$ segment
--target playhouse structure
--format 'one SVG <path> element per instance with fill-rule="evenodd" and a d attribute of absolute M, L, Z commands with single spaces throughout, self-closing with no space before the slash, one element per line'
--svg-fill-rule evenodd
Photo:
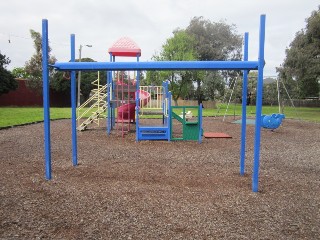
<path fill-rule="evenodd" d="M 168 141 L 191 140 L 201 142 L 202 116 L 202 110 L 201 106 L 175 107 L 171 107 L 171 94 L 168 81 L 164 81 L 161 86 L 140 86 L 140 71 L 123 71 L 108 71 L 107 76 L 107 84 L 102 87 L 99 83 L 100 78 L 98 73 L 98 79 L 92 82 L 95 87 L 92 96 L 77 109 L 78 130 L 82 131 L 87 129 L 88 125 L 95 123 L 99 124 L 100 117 L 107 119 L 106 129 L 109 136 L 114 131 L 123 137 L 132 129 L 132 125 L 135 124 L 136 136 L 136 141 L 151 140 L 164 140 Z M 119 39 L 109 48 L 110 62 L 115 62 L 117 57 L 125 57 L 134 59 L 138 62 L 141 55 L 141 49 L 133 40 L 127 37 L 123 37 Z M 154 125 L 144 124 L 139 120 L 141 115 L 161 115 L 159 123 Z M 192 116 L 191 110 L 197 111 L 197 116 Z M 181 129 L 180 134 L 173 130 L 174 125 L 174 130 Z M 90 113 L 89 117 L 85 118 L 85 115 Z"/>
<path fill-rule="evenodd" d="M 71 62 L 58 62 L 51 66 L 57 70 L 62 71 L 71 71 L 72 134 L 72 161 L 74 166 L 78 165 L 77 154 L 77 135 L 76 112 L 76 83 L 75 72 L 80 70 L 103 71 L 107 71 L 108 78 L 106 87 L 107 93 L 107 133 L 110 134 L 112 130 L 118 126 L 121 130 L 122 136 L 130 127 L 130 123 L 136 122 L 136 140 L 196 140 L 201 132 L 202 119 L 199 118 L 195 121 L 188 121 L 188 111 L 184 108 L 180 111 L 171 106 L 171 98 L 167 82 L 162 87 L 162 99 L 161 104 L 162 124 L 158 126 L 144 126 L 139 124 L 139 116 L 143 107 L 148 105 L 151 99 L 150 93 L 146 90 L 140 88 L 140 70 L 243 70 L 242 115 L 243 119 L 246 120 L 246 105 L 248 74 L 249 70 L 258 70 L 258 75 L 256 100 L 256 115 L 254 149 L 254 159 L 252 181 L 252 191 L 257 192 L 259 180 L 260 150 L 261 126 L 262 99 L 263 87 L 263 71 L 265 62 L 264 57 L 265 25 L 265 15 L 261 15 L 260 20 L 259 53 L 258 61 L 248 61 L 248 33 L 245 34 L 244 41 L 244 61 L 172 61 L 150 62 L 139 62 L 139 58 L 141 54 L 141 49 L 131 42 L 125 43 L 126 39 L 115 43 L 109 50 L 110 58 L 110 62 L 75 62 L 75 34 L 71 35 Z M 43 87 L 45 154 L 45 165 L 46 179 L 51 179 L 51 156 L 50 123 L 49 85 L 48 38 L 48 20 L 42 20 Z M 243 120 L 241 128 L 240 173 L 244 176 L 245 168 L 246 122 Z M 171 135 L 171 127 L 173 120 L 183 125 L 182 130 L 186 133 L 181 136 L 175 137 Z M 116 62 L 114 58 L 118 56 L 136 57 L 136 61 L 132 62 Z M 201 107 L 198 107 L 198 116 L 201 116 Z M 133 75 L 134 82 L 131 78 L 132 74 L 128 71 L 136 71 Z"/>

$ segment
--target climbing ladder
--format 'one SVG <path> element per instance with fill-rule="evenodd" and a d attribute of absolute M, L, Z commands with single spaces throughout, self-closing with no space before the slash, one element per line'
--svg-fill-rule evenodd
<path fill-rule="evenodd" d="M 100 123 L 100 118 L 104 118 L 106 117 L 105 113 L 107 108 L 106 97 L 107 97 L 107 93 L 106 91 L 107 85 L 101 87 L 99 80 L 99 72 L 98 75 L 98 79 L 92 82 L 93 86 L 94 85 L 98 87 L 92 90 L 93 95 L 85 102 L 79 107 L 77 109 L 77 117 L 78 125 L 77 129 L 81 131 L 83 131 L 87 129 L 88 125 L 92 124 L 93 123 L 97 124 L 99 127 Z M 86 119 L 85 120 L 81 122 L 81 121 L 84 117 Z"/>
<path fill-rule="evenodd" d="M 113 89 L 114 95 L 114 99 L 111 101 L 117 109 L 115 128 L 122 137 L 130 132 L 130 125 L 135 122 L 135 94 L 136 92 L 135 79 L 130 77 L 130 71 L 118 71 L 116 75 L 115 82 L 115 88 Z"/>

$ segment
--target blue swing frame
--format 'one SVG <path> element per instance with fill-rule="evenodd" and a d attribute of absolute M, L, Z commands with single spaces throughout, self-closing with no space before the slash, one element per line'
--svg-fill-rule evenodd
<path fill-rule="evenodd" d="M 265 34 L 265 26 L 266 16 L 261 14 L 260 19 L 259 48 L 259 56 L 257 61 L 248 61 L 248 33 L 245 34 L 244 53 L 244 61 L 186 61 L 140 62 L 75 62 L 75 35 L 71 34 L 71 62 L 58 62 L 50 66 L 61 71 L 71 71 L 71 95 L 72 117 L 72 160 L 73 166 L 77 166 L 78 162 L 77 157 L 77 141 L 76 118 L 76 76 L 75 71 L 80 70 L 91 70 L 95 71 L 102 70 L 110 71 L 119 70 L 244 70 L 243 78 L 242 109 L 242 116 L 241 137 L 240 164 L 240 175 L 244 175 L 245 171 L 246 123 L 246 104 L 248 72 L 251 70 L 258 70 L 258 77 L 256 99 L 256 114 L 255 127 L 254 150 L 254 157 L 252 181 L 252 192 L 258 192 L 259 180 L 260 153 L 261 131 L 262 100 L 263 92 L 263 72 L 265 63 L 264 56 Z M 52 179 L 51 156 L 50 119 L 49 82 L 49 75 L 48 30 L 48 19 L 42 19 L 42 39 L 43 95 L 44 121 L 44 133 L 45 163 L 45 175 L 47 180 Z"/>

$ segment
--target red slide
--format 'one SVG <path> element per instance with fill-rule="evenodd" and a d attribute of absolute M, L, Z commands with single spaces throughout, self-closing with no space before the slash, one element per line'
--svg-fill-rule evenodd
<path fill-rule="evenodd" d="M 134 103 L 129 103 L 131 104 L 126 104 L 119 107 L 118 108 L 118 121 L 125 120 L 135 121 L 135 108 L 136 104 Z M 147 92 L 142 90 L 139 90 L 139 96 L 141 101 L 142 99 L 141 104 L 142 106 L 146 105 L 150 100 L 150 93 Z"/>

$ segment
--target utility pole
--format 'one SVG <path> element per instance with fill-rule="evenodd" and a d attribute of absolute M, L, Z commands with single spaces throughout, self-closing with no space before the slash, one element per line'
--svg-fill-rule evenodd
<path fill-rule="evenodd" d="M 78 87 L 77 102 L 77 107 L 80 107 L 81 103 L 80 105 L 80 99 L 81 89 L 80 85 L 81 87 L 81 71 L 78 71 Z M 81 55 L 83 46 L 80 43 L 79 52 L 79 62 L 81 62 Z M 87 47 L 92 47 L 92 45 L 83 45 Z"/>

